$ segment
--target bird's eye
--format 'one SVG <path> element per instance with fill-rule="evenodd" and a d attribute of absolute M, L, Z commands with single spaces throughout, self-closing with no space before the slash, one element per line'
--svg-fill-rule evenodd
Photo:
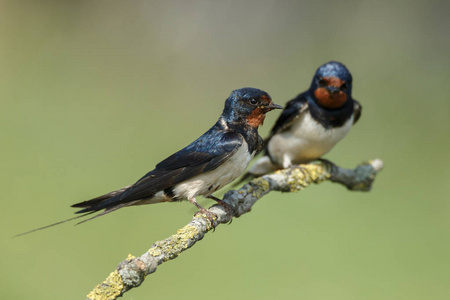
<path fill-rule="evenodd" d="M 253 106 L 254 105 L 258 104 L 258 101 L 256 99 L 252 98 L 251 100 L 250 98 L 250 102 Z"/>
<path fill-rule="evenodd" d="M 345 83 L 343 83 L 340 88 L 342 90 L 340 91 L 346 92 L 347 90 L 347 84 Z"/>
<path fill-rule="evenodd" d="M 323 87 L 327 86 L 327 83 L 325 79 L 321 78 L 320 78 L 318 82 L 319 87 Z"/>

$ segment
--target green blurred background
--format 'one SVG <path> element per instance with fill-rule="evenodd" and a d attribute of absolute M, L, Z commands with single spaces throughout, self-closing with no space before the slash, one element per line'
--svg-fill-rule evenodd
<path fill-rule="evenodd" d="M 328 182 L 296 194 L 271 193 L 256 204 L 251 213 L 216 231 L 174 261 L 164 264 L 138 288 L 125 294 L 124 299 L 291 299 L 445 299 L 450 297 L 450 153 L 450 86 L 450 28 L 449 1 L 130 1 L 20 1 L 0 1 L 1 251 L 1 294 L 4 299 L 81 299 L 129 254 L 140 255 L 155 241 L 169 236 L 189 221 L 196 209 L 189 202 L 128 208 L 77 227 L 67 224 L 16 239 L 12 235 L 73 216 L 69 205 L 132 183 L 162 159 L 196 139 L 216 121 L 231 90 L 247 86 L 262 88 L 271 94 L 276 103 L 283 104 L 308 87 L 316 67 L 332 59 L 345 63 L 354 76 L 354 96 L 364 107 L 361 120 L 350 133 L 326 158 L 350 168 L 367 159 L 380 158 L 386 162 L 370 193 L 352 192 Z M 265 136 L 279 113 L 270 113 L 259 133 Z M 202 204 L 209 206 L 212 201 L 201 199 Z"/>

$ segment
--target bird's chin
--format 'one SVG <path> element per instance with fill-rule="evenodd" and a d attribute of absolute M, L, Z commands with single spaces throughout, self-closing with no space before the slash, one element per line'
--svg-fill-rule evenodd
<path fill-rule="evenodd" d="M 335 109 L 339 108 L 343 106 L 347 100 L 347 95 L 343 92 L 342 91 L 335 93 L 329 93 L 329 91 L 324 88 L 319 88 L 315 91 L 314 95 L 317 99 L 317 103 L 322 107 L 328 109 Z"/>

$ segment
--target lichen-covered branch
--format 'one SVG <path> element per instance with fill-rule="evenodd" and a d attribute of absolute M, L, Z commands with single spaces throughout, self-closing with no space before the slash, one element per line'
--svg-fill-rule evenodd
<path fill-rule="evenodd" d="M 313 183 L 319 183 L 328 180 L 345 185 L 349 190 L 369 191 L 376 175 L 383 167 L 383 162 L 377 159 L 363 163 L 354 169 L 346 169 L 339 167 L 328 161 L 322 161 L 316 164 L 307 164 L 278 171 L 272 174 L 257 178 L 251 181 L 238 190 L 232 190 L 226 193 L 223 200 L 233 208 L 233 217 L 238 217 L 250 211 L 255 202 L 270 191 L 293 192 L 299 191 Z M 164 240 L 158 241 L 145 253 L 139 257 L 129 255 L 127 259 L 121 262 L 115 271 L 110 274 L 105 281 L 98 285 L 87 295 L 87 299 L 96 300 L 116 299 L 129 290 L 140 285 L 144 280 L 146 276 L 156 271 L 158 265 L 175 258 L 185 250 L 191 247 L 198 241 L 202 239 L 208 231 L 216 227 L 221 223 L 226 223 L 230 221 L 230 216 L 221 205 L 214 205 L 208 210 L 217 216 L 212 225 L 205 215 L 198 214 L 185 226 L 177 231 L 177 233 Z"/>

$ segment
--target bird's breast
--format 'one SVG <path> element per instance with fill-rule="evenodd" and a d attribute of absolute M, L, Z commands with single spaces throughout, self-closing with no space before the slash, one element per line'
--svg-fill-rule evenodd
<path fill-rule="evenodd" d="M 273 160 L 284 167 L 285 162 L 289 160 L 292 164 L 296 164 L 310 161 L 319 158 L 333 148 L 349 131 L 353 123 L 353 116 L 341 127 L 327 129 L 313 118 L 309 112 L 307 112 L 292 124 L 290 129 L 281 133 L 274 135 L 271 139 L 268 145 L 269 152 Z"/>

